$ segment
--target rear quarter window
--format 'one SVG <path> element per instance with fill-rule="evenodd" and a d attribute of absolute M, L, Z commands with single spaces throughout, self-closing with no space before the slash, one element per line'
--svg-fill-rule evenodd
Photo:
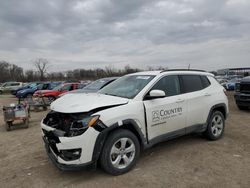
<path fill-rule="evenodd" d="M 208 76 L 200 76 L 202 82 L 203 88 L 206 88 L 210 86 L 211 84 L 207 77 Z"/>
<path fill-rule="evenodd" d="M 204 88 L 203 85 L 201 78 L 199 75 L 181 75 L 180 78 L 181 78 L 182 86 L 182 91 L 183 89 L 182 93 L 186 93 L 198 91 L 203 89 Z"/>

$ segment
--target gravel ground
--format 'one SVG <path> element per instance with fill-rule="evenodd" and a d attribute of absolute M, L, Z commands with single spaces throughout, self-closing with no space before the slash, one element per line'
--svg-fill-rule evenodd
<path fill-rule="evenodd" d="M 234 188 L 241 187 L 250 188 L 250 111 L 239 111 L 236 106 L 233 99 L 233 93 L 229 91 L 228 95 L 230 104 L 230 115 L 226 122 L 226 128 L 224 137 L 221 140 L 212 142 L 205 139 L 198 135 L 190 135 L 159 144 L 143 152 L 135 168 L 129 173 L 116 177 L 108 175 L 99 168 L 95 171 L 91 170 L 85 170 L 73 172 L 64 172 L 60 171 L 49 161 L 45 151 L 41 137 L 41 131 L 39 123 L 46 112 L 32 112 L 30 126 L 28 129 L 18 126 L 10 132 L 6 132 L 2 115 L 0 117 L 0 187 L 94 187 L 163 187 L 221 187 Z M 7 95 L 2 95 L 0 98 L 0 106 L 16 101 L 16 99 Z"/>

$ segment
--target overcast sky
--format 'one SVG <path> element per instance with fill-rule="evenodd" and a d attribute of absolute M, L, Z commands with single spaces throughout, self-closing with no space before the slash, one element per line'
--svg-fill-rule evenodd
<path fill-rule="evenodd" d="M 128 64 L 133 67 L 144 68 L 162 66 L 170 68 L 187 68 L 190 63 L 192 68 L 214 70 L 222 68 L 250 66 L 250 0 L 82 0 L 0 0 L 0 60 L 5 60 L 22 66 L 26 69 L 32 66 L 31 61 L 38 57 L 47 58 L 51 63 L 52 71 L 80 68 L 93 68 L 109 66 L 120 68 Z"/>

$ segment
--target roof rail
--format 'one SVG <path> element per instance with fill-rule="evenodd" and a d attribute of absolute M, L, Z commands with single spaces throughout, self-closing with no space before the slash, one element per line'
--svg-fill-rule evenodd
<path fill-rule="evenodd" d="M 166 70 L 161 71 L 161 73 L 171 71 L 191 71 L 204 72 L 208 72 L 204 70 L 194 69 L 168 69 Z"/>

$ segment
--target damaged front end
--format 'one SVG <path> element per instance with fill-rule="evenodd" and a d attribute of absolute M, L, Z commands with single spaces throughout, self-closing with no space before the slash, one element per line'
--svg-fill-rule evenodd
<path fill-rule="evenodd" d="M 51 111 L 46 117 L 43 121 L 44 124 L 54 129 L 56 133 L 59 137 L 72 137 L 82 135 L 89 127 L 93 127 L 95 129 L 100 132 L 103 129 L 107 127 L 99 120 L 99 115 L 91 116 L 91 113 L 71 113 L 73 114 L 55 112 Z"/>
<path fill-rule="evenodd" d="M 43 134 L 43 138 L 47 152 L 50 158 L 55 165 L 60 169 L 64 170 L 75 165 L 78 167 L 84 164 L 92 162 L 92 153 L 93 151 L 89 148 L 91 144 L 94 149 L 96 139 L 99 134 L 106 126 L 99 120 L 99 116 L 92 113 L 63 113 L 52 111 L 43 119 L 41 123 Z"/>

